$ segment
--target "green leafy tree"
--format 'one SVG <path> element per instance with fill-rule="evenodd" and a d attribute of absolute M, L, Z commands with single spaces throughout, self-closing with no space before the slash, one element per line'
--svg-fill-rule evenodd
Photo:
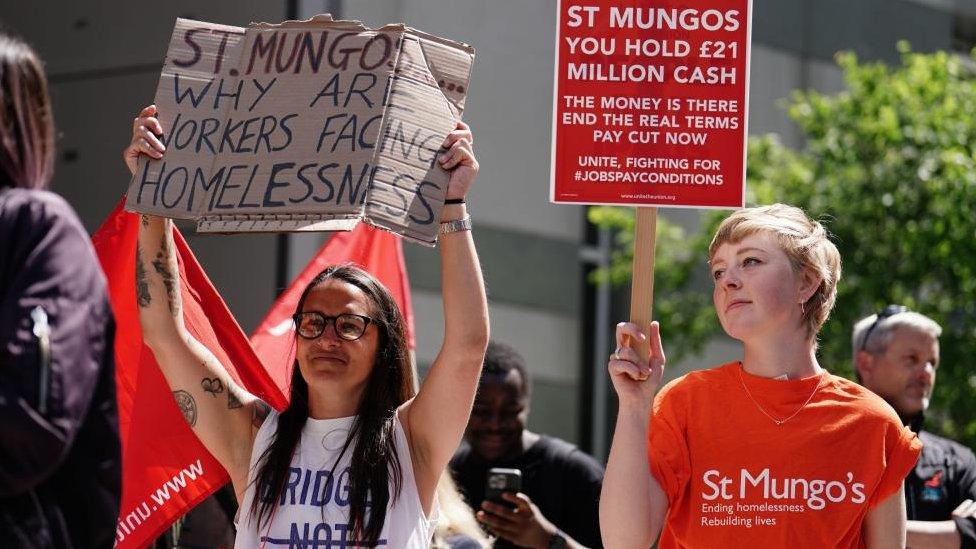
<path fill-rule="evenodd" d="M 805 136 L 805 145 L 798 152 L 785 147 L 773 136 L 752 137 L 748 144 L 747 184 L 750 204 L 787 203 L 797 205 L 825 222 L 844 260 L 836 307 L 820 336 L 820 362 L 836 373 L 852 376 L 850 333 L 855 321 L 891 303 L 904 304 L 937 320 L 944 328 L 941 344 L 942 357 L 929 425 L 976 448 L 976 74 L 976 50 L 969 58 L 947 53 L 920 54 L 901 43 L 901 65 L 892 67 L 879 63 L 860 63 L 852 53 L 839 53 L 836 59 L 845 76 L 846 90 L 830 96 L 813 91 L 794 91 L 787 112 Z M 690 236 L 663 220 L 660 225 L 657 257 L 655 315 L 661 321 L 671 355 L 681 357 L 698 350 L 720 330 L 713 310 L 705 261 L 711 234 L 727 212 L 713 212 L 702 217 L 701 231 Z M 610 268 L 598 274 L 619 285 L 628 281 L 632 254 L 633 210 L 598 206 L 590 210 L 590 221 L 615 231 L 618 247 Z"/>

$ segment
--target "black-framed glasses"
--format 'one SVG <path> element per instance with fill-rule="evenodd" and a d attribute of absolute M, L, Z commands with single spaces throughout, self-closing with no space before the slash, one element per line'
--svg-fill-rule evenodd
<path fill-rule="evenodd" d="M 330 323 L 333 327 L 334 333 L 338 338 L 348 341 L 355 341 L 362 337 L 372 319 L 366 316 L 350 313 L 346 313 L 335 316 L 328 316 L 316 311 L 309 311 L 295 314 L 292 318 L 295 324 L 297 334 L 304 339 L 315 339 L 321 336 Z"/>
<path fill-rule="evenodd" d="M 859 350 L 864 351 L 871 335 L 873 331 L 880 322 L 885 319 L 898 314 L 912 311 L 909 307 L 902 305 L 888 305 L 876 314 L 876 318 L 866 332 Z"/>

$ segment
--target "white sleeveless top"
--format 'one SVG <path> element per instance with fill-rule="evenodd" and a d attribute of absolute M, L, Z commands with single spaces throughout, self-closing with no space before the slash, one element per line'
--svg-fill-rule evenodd
<path fill-rule="evenodd" d="M 354 443 L 346 451 L 340 463 L 333 467 L 355 417 L 320 420 L 308 418 L 292 461 L 289 477 L 270 524 L 264 523 L 259 532 L 251 508 L 255 495 L 256 463 L 274 437 L 279 415 L 272 411 L 257 433 L 250 460 L 248 484 L 240 510 L 235 549 L 295 547 L 360 547 L 349 527 L 349 465 Z M 434 531 L 436 519 L 430 520 L 424 514 L 416 484 L 412 461 L 403 428 L 398 417 L 395 421 L 395 447 L 402 471 L 402 487 L 398 498 L 394 500 L 392 482 L 386 518 L 377 547 L 401 549 L 428 549 Z"/>

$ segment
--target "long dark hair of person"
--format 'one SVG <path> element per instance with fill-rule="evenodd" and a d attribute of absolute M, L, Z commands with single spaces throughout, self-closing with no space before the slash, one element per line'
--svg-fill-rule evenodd
<path fill-rule="evenodd" d="M 52 109 L 48 93 L 48 84 L 40 59 L 26 42 L 0 29 L 0 189 L 9 187 L 32 188 L 42 188 L 47 185 L 53 172 L 54 144 L 54 130 Z"/>
<path fill-rule="evenodd" d="M 374 365 L 357 410 L 356 418 L 336 462 L 352 446 L 349 480 L 350 486 L 350 528 L 369 546 L 375 546 L 382 531 L 390 498 L 390 482 L 392 474 L 393 498 L 399 498 L 403 479 L 401 464 L 394 445 L 395 415 L 398 407 L 414 395 L 414 380 L 408 352 L 403 318 L 395 301 L 387 289 L 369 273 L 352 265 L 338 265 L 329 267 L 315 277 L 305 289 L 299 300 L 296 312 L 301 312 L 308 295 L 314 287 L 329 280 L 338 280 L 352 285 L 365 293 L 372 302 L 379 339 Z M 256 514 L 258 528 L 272 520 L 274 509 L 282 495 L 289 475 L 290 465 L 304 426 L 309 416 L 309 389 L 296 360 L 293 371 L 289 407 L 279 415 L 277 429 L 272 441 L 259 460 L 252 514 Z"/>

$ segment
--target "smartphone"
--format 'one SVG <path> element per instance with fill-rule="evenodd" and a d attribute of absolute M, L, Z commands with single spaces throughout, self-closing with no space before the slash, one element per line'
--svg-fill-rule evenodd
<path fill-rule="evenodd" d="M 507 468 L 491 468 L 488 473 L 486 481 L 485 499 L 512 508 L 516 505 L 506 500 L 502 499 L 502 493 L 506 492 L 517 493 L 521 491 L 521 487 L 522 475 L 520 470 Z"/>

